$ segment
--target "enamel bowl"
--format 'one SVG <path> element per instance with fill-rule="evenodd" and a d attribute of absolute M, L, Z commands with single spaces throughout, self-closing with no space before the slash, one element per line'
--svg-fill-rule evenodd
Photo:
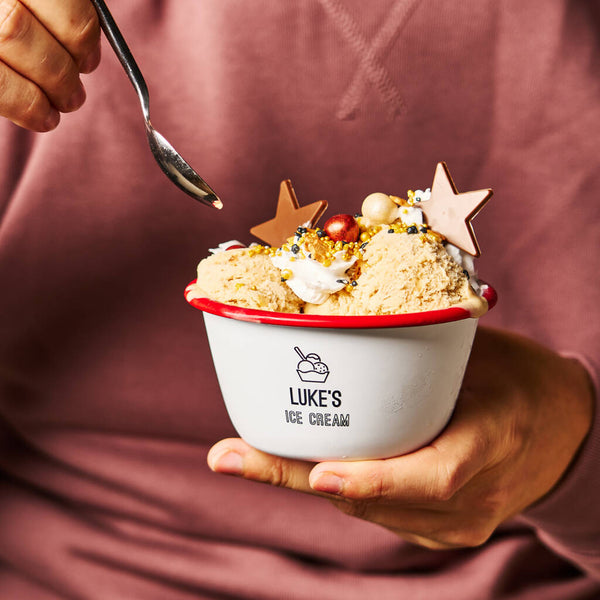
<path fill-rule="evenodd" d="M 204 298 L 189 300 L 191 305 L 202 311 L 215 368 L 228 413 L 237 432 L 247 443 L 265 452 L 285 457 L 308 460 L 351 460 L 384 458 L 408 453 L 429 443 L 444 429 L 454 410 L 472 345 L 478 321 L 467 309 L 460 307 L 417 313 L 380 316 L 327 316 L 279 313 L 235 307 Z M 481 293 L 491 309 L 496 302 L 496 292 L 490 285 L 481 284 Z"/>

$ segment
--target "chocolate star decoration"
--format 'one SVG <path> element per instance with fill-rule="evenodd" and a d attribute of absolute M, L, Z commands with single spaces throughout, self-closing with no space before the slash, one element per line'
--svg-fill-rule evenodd
<path fill-rule="evenodd" d="M 279 247 L 292 235 L 299 226 L 313 227 L 327 208 L 327 202 L 323 200 L 300 207 L 290 180 L 283 180 L 281 184 L 275 218 L 250 228 L 250 233 L 257 237 L 273 247 Z"/>
<path fill-rule="evenodd" d="M 428 225 L 434 230 L 442 234 L 449 242 L 475 257 L 480 257 L 480 250 L 472 226 L 471 221 L 492 195 L 492 189 L 487 189 L 458 193 L 445 163 L 441 162 L 437 165 L 431 190 L 431 198 L 420 205 L 426 215 Z"/>

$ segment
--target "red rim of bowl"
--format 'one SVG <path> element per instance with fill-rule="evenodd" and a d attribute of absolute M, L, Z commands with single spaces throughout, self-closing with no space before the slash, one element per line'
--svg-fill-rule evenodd
<path fill-rule="evenodd" d="M 443 323 L 461 320 L 472 317 L 471 313 L 465 308 L 459 306 L 424 312 L 387 315 L 348 316 L 283 313 L 246 308 L 225 304 L 205 298 L 195 298 L 188 300 L 190 305 L 204 312 L 219 316 L 242 321 L 284 326 L 328 328 L 380 328 L 418 326 Z M 485 282 L 479 282 L 481 287 L 481 296 L 488 302 L 488 310 L 492 309 L 497 301 L 497 294 L 494 288 Z M 186 288 L 186 298 L 188 292 L 195 283 L 195 279 Z"/>

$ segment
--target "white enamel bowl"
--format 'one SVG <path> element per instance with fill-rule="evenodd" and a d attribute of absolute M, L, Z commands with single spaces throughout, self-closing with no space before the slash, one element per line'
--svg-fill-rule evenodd
<path fill-rule="evenodd" d="M 424 446 L 438 436 L 450 419 L 456 403 L 478 322 L 466 309 L 457 307 L 421 313 L 359 317 L 286 314 L 240 308 L 205 299 L 193 299 L 189 303 L 202 311 L 217 375 L 228 413 L 237 432 L 250 445 L 271 454 L 307 460 L 351 460 L 385 458 L 410 452 Z M 496 293 L 490 285 L 482 284 L 482 293 L 490 308 L 496 303 Z"/>

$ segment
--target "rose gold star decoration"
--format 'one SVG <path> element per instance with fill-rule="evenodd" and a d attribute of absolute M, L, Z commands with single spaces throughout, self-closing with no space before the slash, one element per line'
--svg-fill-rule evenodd
<path fill-rule="evenodd" d="M 299 226 L 313 227 L 327 208 L 327 202 L 322 200 L 300 207 L 290 180 L 283 180 L 281 184 L 275 218 L 250 228 L 250 233 L 257 237 L 273 247 L 279 247 L 292 235 Z"/>
<path fill-rule="evenodd" d="M 445 163 L 441 162 L 437 165 L 431 190 L 431 198 L 420 205 L 426 215 L 428 225 L 434 230 L 442 234 L 453 245 L 476 257 L 480 257 L 480 250 L 473 229 L 471 221 L 492 196 L 492 189 L 487 189 L 458 193 Z"/>

